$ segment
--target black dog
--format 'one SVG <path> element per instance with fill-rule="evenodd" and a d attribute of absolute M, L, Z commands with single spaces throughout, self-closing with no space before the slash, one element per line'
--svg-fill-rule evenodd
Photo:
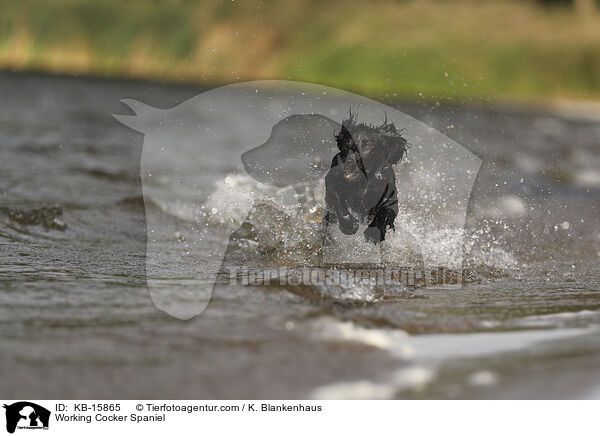
<path fill-rule="evenodd" d="M 341 231 L 346 235 L 356 234 L 360 223 L 369 224 L 364 233 L 366 240 L 376 244 L 385 239 L 386 231 L 394 228 L 394 221 L 398 213 L 398 205 L 395 174 L 392 165 L 397 164 L 405 155 L 409 146 L 407 141 L 396 128 L 393 122 L 384 121 L 380 126 L 374 126 L 356 122 L 357 114 L 350 111 L 347 119 L 343 121 L 341 129 L 335 137 L 339 153 L 335 155 L 325 179 L 326 189 L 326 209 L 325 224 L 337 222 Z"/>

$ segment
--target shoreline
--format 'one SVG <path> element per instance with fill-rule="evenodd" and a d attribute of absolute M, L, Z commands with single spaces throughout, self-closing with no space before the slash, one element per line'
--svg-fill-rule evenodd
<path fill-rule="evenodd" d="M 592 99 L 585 101 L 561 97 L 557 98 L 535 98 L 527 99 L 503 96 L 453 97 L 446 97 L 442 99 L 434 99 L 425 97 L 418 99 L 400 95 L 393 97 L 356 92 L 358 94 L 379 101 L 395 104 L 436 105 L 467 107 L 474 109 L 489 110 L 512 113 L 521 111 L 547 113 L 569 119 L 589 121 L 593 122 L 600 121 L 600 99 L 596 100 Z M 87 74 L 52 72 L 37 70 L 22 70 L 0 69 L 0 78 L 5 76 L 36 77 L 63 80 L 121 83 L 125 84 L 156 85 L 172 88 L 195 90 L 199 94 L 205 91 L 234 83 L 241 83 L 246 81 L 237 81 L 225 83 L 213 82 L 204 87 L 198 82 L 158 80 L 140 77 L 91 75 Z M 283 79 L 273 78 L 271 79 L 254 79 L 257 80 L 287 80 Z"/>

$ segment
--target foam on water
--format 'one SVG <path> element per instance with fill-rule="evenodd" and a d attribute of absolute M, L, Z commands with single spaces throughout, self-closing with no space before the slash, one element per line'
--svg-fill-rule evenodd
<path fill-rule="evenodd" d="M 294 206 L 297 202 L 296 195 L 292 187 L 282 189 L 258 182 L 246 174 L 229 174 L 225 177 L 215 182 L 213 192 L 204 206 L 211 223 L 225 225 L 234 230 L 244 223 L 251 208 L 258 203 L 268 203 L 275 204 L 287 214 L 295 214 Z"/>
<path fill-rule="evenodd" d="M 324 237 L 322 221 L 325 208 L 323 182 L 312 187 L 303 185 L 278 188 L 258 182 L 246 174 L 229 174 L 215 183 L 213 192 L 204 205 L 191 205 L 173 199 L 160 205 L 166 212 L 180 218 L 199 223 L 222 226 L 232 232 L 241 227 L 245 222 L 251 224 L 258 244 L 271 244 L 268 251 L 286 250 L 286 257 L 295 251 L 296 256 L 292 259 L 302 265 L 315 262 L 315 251 L 323 245 Z M 462 228 L 440 228 L 401 209 L 396 221 L 396 230 L 388 233 L 384 242 L 377 246 L 367 242 L 362 235 L 362 228 L 354 235 L 343 235 L 335 225 L 327 227 L 328 244 L 320 259 L 326 263 L 341 264 L 418 265 L 420 261 L 427 266 L 460 269 L 464 260 L 476 265 L 498 268 L 510 268 L 517 264 L 513 255 L 500 247 L 491 245 L 472 250 L 475 241 L 484 238 L 490 228 L 466 233 Z M 277 241 L 260 240 L 274 228 L 278 230 Z M 255 206 L 262 204 L 270 208 L 259 210 Z M 469 257 L 463 260 L 461 246 Z"/>
<path fill-rule="evenodd" d="M 351 321 L 341 321 L 327 316 L 312 322 L 307 328 L 318 339 L 331 342 L 352 342 L 387 351 L 402 363 L 403 367 L 392 375 L 385 383 L 368 382 L 363 380 L 337 383 L 319 387 L 312 392 L 312 398 L 331 399 L 348 397 L 365 399 L 378 398 L 392 398 L 407 390 L 420 389 L 435 378 L 438 367 L 449 359 L 458 359 L 475 358 L 502 353 L 527 350 L 539 343 L 598 333 L 598 327 L 540 330 L 528 330 L 486 333 L 410 335 L 403 330 L 378 328 L 364 328 Z M 497 383 L 498 377 L 489 371 L 482 370 L 469 376 L 467 383 L 474 385 L 491 385 Z"/>
<path fill-rule="evenodd" d="M 387 383 L 379 383 L 366 380 L 361 380 L 335 383 L 317 388 L 311 394 L 311 398 L 318 400 L 367 399 L 394 399 L 400 392 L 410 390 L 419 390 L 426 386 L 435 376 L 435 372 L 428 368 L 417 366 L 410 366 L 396 371 Z"/>
<path fill-rule="evenodd" d="M 430 334 L 413 336 L 401 330 L 376 328 L 372 329 L 363 328 L 350 321 L 341 321 L 331 318 L 323 318 L 314 322 L 311 327 L 313 332 L 322 339 L 333 341 L 347 341 L 360 343 L 389 351 L 396 357 L 402 360 L 428 363 L 447 358 L 460 358 L 475 357 L 507 351 L 523 349 L 539 341 L 559 339 L 590 333 L 598 330 L 590 328 L 553 330 L 528 330 L 504 332 L 492 332 L 461 334 Z"/>
<path fill-rule="evenodd" d="M 571 323 L 575 323 L 584 319 L 587 322 L 597 320 L 598 325 L 600 325 L 600 311 L 596 310 L 583 310 L 576 312 L 562 312 L 543 315 L 536 315 L 520 318 L 513 321 L 514 324 L 524 327 L 537 327 L 560 326 Z"/>

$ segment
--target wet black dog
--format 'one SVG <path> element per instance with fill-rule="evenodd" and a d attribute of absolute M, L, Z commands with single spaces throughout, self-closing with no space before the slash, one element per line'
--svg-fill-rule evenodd
<path fill-rule="evenodd" d="M 406 154 L 408 147 L 407 141 L 396 128 L 393 122 L 384 121 L 381 125 L 375 126 L 357 122 L 356 113 L 349 112 L 348 118 L 343 121 L 341 129 L 335 137 L 339 151 L 332 160 L 331 166 L 325 178 L 326 190 L 326 209 L 325 224 L 338 223 L 340 230 L 347 235 L 355 234 L 361 223 L 369 225 L 364 232 L 366 240 L 376 244 L 384 239 L 388 229 L 394 229 L 394 221 L 398 213 L 398 205 L 395 174 L 392 165 L 397 164 Z"/>

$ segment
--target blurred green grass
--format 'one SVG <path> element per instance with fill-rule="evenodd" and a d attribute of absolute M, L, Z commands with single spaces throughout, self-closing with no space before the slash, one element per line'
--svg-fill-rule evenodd
<path fill-rule="evenodd" d="M 312 0 L 243 2 L 239 0 L 210 1 L 172 0 L 0 0 L 0 68 L 18 71 L 40 71 L 114 77 L 140 78 L 214 85 L 253 79 L 287 79 L 317 82 L 375 96 L 436 99 L 495 98 L 541 99 L 557 98 L 600 99 L 600 13 L 579 13 L 568 6 L 544 7 L 532 0 L 380 0 L 369 2 L 354 0 L 323 2 Z"/>

